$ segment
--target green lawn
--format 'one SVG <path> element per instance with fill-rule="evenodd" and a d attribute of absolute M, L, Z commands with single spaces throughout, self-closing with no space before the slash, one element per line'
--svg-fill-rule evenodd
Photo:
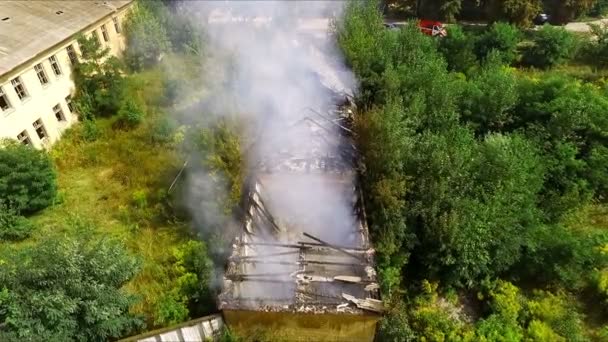
<path fill-rule="evenodd" d="M 122 240 L 133 254 L 141 258 L 142 272 L 125 287 L 142 300 L 133 310 L 145 315 L 149 327 L 166 325 L 174 322 L 157 322 L 160 300 L 178 286 L 177 280 L 182 274 L 175 264 L 174 250 L 178 249 L 191 239 L 189 223 L 176 217 L 170 207 L 170 198 L 167 191 L 183 163 L 179 148 L 180 142 L 157 143 L 151 138 L 155 123 L 164 115 L 165 108 L 156 103 L 149 103 L 150 99 L 159 99 L 158 91 L 162 88 L 158 70 L 143 73 L 129 76 L 134 96 L 141 96 L 146 101 L 146 111 L 148 116 L 140 126 L 131 130 L 116 129 L 113 118 L 104 118 L 96 120 L 101 133 L 95 141 L 85 141 L 83 133 L 83 125 L 77 124 L 67 131 L 59 142 L 54 145 L 50 152 L 57 168 L 59 193 L 56 204 L 38 213 L 30 218 L 38 227 L 32 238 L 21 243 L 25 244 L 51 234 L 69 234 L 72 225 L 66 224 L 71 220 L 86 220 L 93 223 L 99 235 Z"/>

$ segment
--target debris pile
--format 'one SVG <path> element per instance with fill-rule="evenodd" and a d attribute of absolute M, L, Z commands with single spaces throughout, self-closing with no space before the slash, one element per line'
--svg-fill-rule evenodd
<path fill-rule="evenodd" d="M 224 287 L 219 299 L 220 309 L 308 313 L 377 314 L 383 311 L 374 264 L 374 251 L 370 244 L 363 202 L 357 180 L 357 152 L 351 140 L 350 120 L 352 115 L 350 101 L 342 99 L 339 105 L 325 110 L 325 114 L 309 109 L 310 115 L 282 129 L 286 136 L 300 135 L 301 139 L 266 138 L 266 142 L 280 147 L 273 153 L 264 154 L 256 163 L 246 185 L 243 201 L 243 229 L 232 245 L 232 251 L 224 278 Z M 282 210 L 290 201 L 290 196 L 298 196 L 300 186 L 317 189 L 318 212 L 305 212 L 310 205 Z M 341 201 L 348 203 L 347 215 L 336 215 L 333 194 L 339 194 Z M 336 218 L 349 217 L 348 223 Z M 301 141 L 295 145 L 289 141 Z"/>

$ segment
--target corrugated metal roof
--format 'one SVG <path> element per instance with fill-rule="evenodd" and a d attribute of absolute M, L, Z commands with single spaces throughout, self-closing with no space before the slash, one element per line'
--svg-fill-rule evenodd
<path fill-rule="evenodd" d="M 224 324 L 222 315 L 216 314 L 179 324 L 175 326 L 157 330 L 124 339 L 122 342 L 194 342 L 213 341 L 217 339 L 221 332 Z"/>
<path fill-rule="evenodd" d="M 133 0 L 83 1 L 63 0 L 65 1 L 0 1 L 0 76 L 33 58 L 38 54 L 83 30 L 88 26 L 133 2 Z"/>

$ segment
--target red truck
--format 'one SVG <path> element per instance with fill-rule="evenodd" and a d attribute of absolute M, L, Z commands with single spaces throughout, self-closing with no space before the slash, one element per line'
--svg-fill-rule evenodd
<path fill-rule="evenodd" d="M 422 19 L 418 22 L 418 26 L 422 33 L 426 34 L 430 36 L 436 36 L 443 37 L 447 36 L 447 32 L 444 26 L 441 22 L 433 20 Z"/>

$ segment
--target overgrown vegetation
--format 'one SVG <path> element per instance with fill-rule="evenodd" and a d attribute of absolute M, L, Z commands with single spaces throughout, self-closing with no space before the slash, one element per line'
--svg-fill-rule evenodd
<path fill-rule="evenodd" d="M 190 226 L 191 218 L 179 208 L 175 196 L 169 189 L 189 155 L 183 145 L 189 126 L 182 126 L 169 115 L 178 101 L 174 78 L 178 77 L 185 82 L 199 83 L 200 55 L 175 44 L 175 50 L 164 50 L 167 54 L 162 62 L 135 46 L 129 48 L 126 61 L 113 57 L 93 38 L 79 37 L 78 42 L 82 53 L 73 69 L 76 88 L 74 103 L 81 122 L 63 133 L 62 139 L 47 152 L 12 143 L 0 150 L 0 315 L 0 341 L 44 340 L 53 341 L 105 341 L 203 316 L 215 310 L 213 298 L 214 270 L 206 244 L 197 230 L 205 227 Z M 137 11 L 127 24 L 126 35 L 133 41 L 142 30 L 130 30 L 145 21 L 144 32 L 150 27 L 163 27 L 157 32 L 167 32 L 166 24 L 177 30 L 188 23 L 169 13 L 169 9 L 159 2 L 143 2 L 140 10 L 153 5 L 155 9 L 141 20 Z M 181 39 L 191 38 L 196 46 L 199 36 L 191 35 Z M 188 71 L 180 74 L 176 65 Z"/>
<path fill-rule="evenodd" d="M 425 1 L 409 0 L 383 0 L 382 4 L 385 12 L 391 15 L 434 19 L 452 21 L 456 19 L 467 20 L 481 20 L 490 22 L 499 21 L 509 22 L 520 27 L 527 27 L 532 26 L 534 18 L 540 13 L 548 13 L 552 24 L 563 24 L 578 18 L 593 16 L 597 17 L 606 14 L 608 7 L 606 0 L 571 0 L 488 0 L 484 1 L 470 0 L 429 0 Z"/>
<path fill-rule="evenodd" d="M 126 253 L 121 244 L 103 238 L 93 239 L 92 233 L 84 223 L 72 223 L 80 233 L 74 237 L 57 237 L 44 240 L 31 246 L 15 249 L 7 249 L 1 254 L 0 281 L 2 288 L 0 292 L 0 318 L 5 326 L 0 331 L 0 339 L 4 341 L 31 341 L 43 339 L 49 341 L 103 341 L 130 333 L 143 324 L 141 318 L 129 312 L 130 307 L 135 301 L 135 297 L 119 289 L 136 275 L 138 267 L 137 260 Z"/>
<path fill-rule="evenodd" d="M 605 178 L 608 174 L 606 159 L 608 94 L 604 82 L 588 83 L 555 71 L 531 72 L 512 68 L 522 62 L 546 69 L 568 62 L 577 38 L 559 28 L 545 27 L 531 34 L 533 44 L 522 52 L 519 42 L 523 35 L 512 25 L 497 23 L 478 33 L 451 28 L 453 36 L 439 42 L 421 34 L 415 25 L 407 25 L 398 31 L 383 29 L 383 19 L 375 4 L 357 2 L 349 4 L 344 21 L 338 23 L 337 40 L 361 84 L 357 101 L 356 138 L 366 166 L 363 178 L 371 233 L 374 237 L 383 288 L 393 308 L 381 327 L 382 340 L 457 340 L 484 341 L 509 340 L 584 341 L 600 335 L 599 328 L 606 320 L 585 320 L 586 314 L 595 316 L 607 307 L 587 304 L 586 295 L 604 298 L 603 283 L 608 260 L 605 250 L 608 245 L 608 227 L 588 222 L 576 228 L 568 218 L 589 207 L 602 206 L 606 198 Z"/>
<path fill-rule="evenodd" d="M 52 204 L 55 198 L 57 191 L 55 169 L 50 158 L 45 152 L 36 150 L 31 147 L 22 145 L 15 142 L 5 141 L 0 148 L 0 199 L 3 205 L 16 211 L 24 213 L 32 213 L 40 210 Z"/>

